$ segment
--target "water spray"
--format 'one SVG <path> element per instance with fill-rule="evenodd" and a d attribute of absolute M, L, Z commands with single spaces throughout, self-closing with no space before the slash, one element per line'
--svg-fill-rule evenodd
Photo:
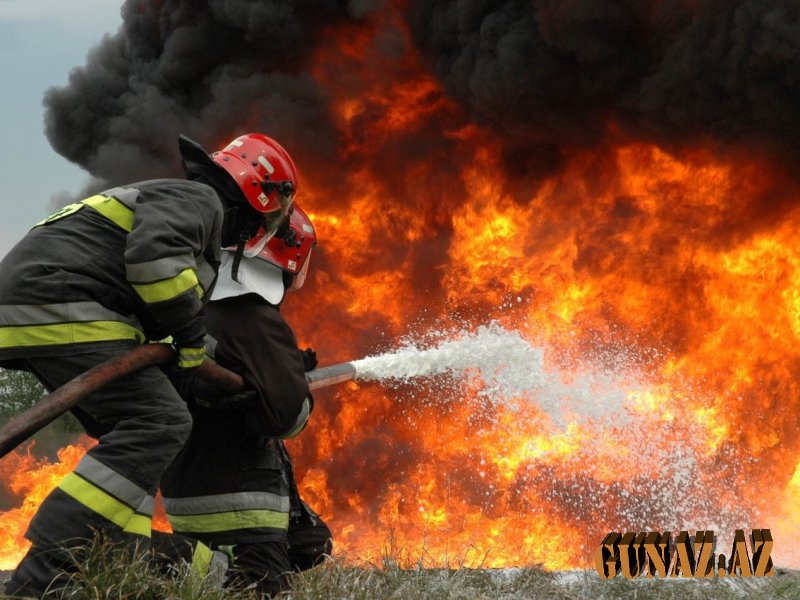
<path fill-rule="evenodd" d="M 480 327 L 474 334 L 463 335 L 458 339 L 445 341 L 433 348 L 424 349 L 411 344 L 392 352 L 319 368 L 305 374 L 310 389 L 314 390 L 353 379 L 389 381 L 406 381 L 412 378 L 444 374 L 459 375 L 470 369 L 477 369 L 489 388 L 504 395 L 512 395 L 539 383 L 531 380 L 532 374 L 541 374 L 541 369 L 531 368 L 542 363 L 541 351 L 532 347 L 515 332 L 506 331 L 496 326 Z M 83 398 L 114 380 L 150 366 L 170 363 L 174 358 L 174 350 L 167 344 L 151 344 L 141 346 L 92 368 L 46 396 L 35 405 L 0 428 L 0 458 L 46 425 L 73 407 Z M 216 388 L 228 392 L 240 391 L 245 384 L 240 376 L 217 365 L 212 361 L 205 361 L 198 371 L 198 376 Z"/>

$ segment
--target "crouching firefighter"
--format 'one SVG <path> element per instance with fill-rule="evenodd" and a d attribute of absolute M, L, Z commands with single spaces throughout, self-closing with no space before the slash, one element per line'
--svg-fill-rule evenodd
<path fill-rule="evenodd" d="M 313 405 L 304 373 L 317 365 L 315 353 L 298 349 L 295 335 L 279 311 L 286 290 L 299 290 L 305 281 L 311 249 L 316 245 L 315 231 L 303 210 L 294 204 L 289 222 L 262 248 L 247 246 L 239 264 L 231 251 L 224 251 L 218 282 L 206 310 L 207 352 L 222 366 L 241 374 L 249 389 L 233 396 L 221 396 L 197 380 L 188 399 L 194 423 L 187 443 L 164 474 L 160 485 L 165 509 L 175 536 L 154 533 L 154 549 L 172 561 L 178 558 L 190 563 L 197 574 L 223 560 L 228 562 L 227 585 L 256 588 L 261 594 L 270 595 L 286 588 L 290 571 L 308 569 L 332 551 L 331 532 L 321 519 L 300 499 L 289 455 L 281 439 L 294 437 L 304 429 Z"/>
<path fill-rule="evenodd" d="M 277 142 L 259 133 L 242 136 L 212 156 L 186 137 L 179 137 L 179 150 L 188 179 L 156 179 L 112 188 L 62 209 L 35 226 L 0 262 L 0 366 L 30 371 L 51 391 L 91 368 L 138 345 L 171 337 L 177 350 L 170 380 L 163 370 L 154 366 L 117 380 L 80 401 L 72 411 L 87 433 L 99 441 L 43 501 L 25 533 L 33 545 L 6 585 L 7 595 L 41 597 L 45 592 L 58 594 L 68 585 L 72 547 L 84 544 L 97 533 L 130 549 L 149 547 L 154 496 L 161 476 L 190 434 L 191 415 L 177 388 L 185 386 L 204 359 L 205 328 L 201 311 L 215 280 L 222 246 L 236 243 L 240 256 L 246 244 L 264 243 L 287 218 L 297 177 L 291 158 Z"/>

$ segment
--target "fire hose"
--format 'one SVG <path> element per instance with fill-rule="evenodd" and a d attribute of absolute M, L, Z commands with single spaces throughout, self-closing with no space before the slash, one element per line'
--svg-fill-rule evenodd
<path fill-rule="evenodd" d="M 46 396 L 32 407 L 8 422 L 0 430 L 0 459 L 39 430 L 76 405 L 79 401 L 112 381 L 150 366 L 167 364 L 175 360 L 174 350 L 168 344 L 150 344 L 141 346 L 104 362 L 81 374 Z M 198 369 L 197 376 L 224 392 L 239 392 L 245 385 L 240 376 L 207 359 Z M 353 379 L 356 371 L 352 363 L 345 362 L 313 370 L 305 374 L 311 390 L 316 389 Z"/>

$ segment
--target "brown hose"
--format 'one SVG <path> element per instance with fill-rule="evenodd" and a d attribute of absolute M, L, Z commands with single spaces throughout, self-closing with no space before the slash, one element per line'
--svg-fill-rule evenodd
<path fill-rule="evenodd" d="M 32 407 L 8 422 L 0 430 L 0 459 L 39 430 L 75 406 L 80 400 L 114 380 L 150 366 L 166 364 L 175 360 L 174 350 L 168 344 L 147 344 L 136 348 L 102 363 L 83 373 L 46 396 Z M 197 375 L 216 388 L 228 392 L 235 392 L 243 389 L 244 383 L 241 376 L 218 365 L 207 358 L 198 369 Z M 311 390 L 353 379 L 356 372 L 352 363 L 345 362 L 317 369 L 305 374 Z"/>
<path fill-rule="evenodd" d="M 174 350 L 168 344 L 147 344 L 136 348 L 102 363 L 83 373 L 49 394 L 28 410 L 6 423 L 0 430 L 0 458 L 5 455 L 36 432 L 76 405 L 80 400 L 114 380 L 150 366 L 166 364 L 175 360 Z M 241 390 L 244 384 L 240 376 L 221 367 L 212 361 L 206 360 L 197 371 L 199 376 L 218 388 L 231 392 Z"/>

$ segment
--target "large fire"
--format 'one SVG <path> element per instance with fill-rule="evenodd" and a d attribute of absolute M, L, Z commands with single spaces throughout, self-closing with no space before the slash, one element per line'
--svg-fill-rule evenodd
<path fill-rule="evenodd" d="M 316 349 L 323 365 L 386 351 L 405 336 L 428 331 L 467 331 L 494 321 L 544 350 L 546 367 L 565 384 L 557 397 L 539 391 L 503 402 L 487 401 L 476 378 L 387 385 L 354 381 L 316 394 L 316 407 L 307 431 L 290 443 L 303 494 L 333 528 L 336 551 L 367 559 L 388 551 L 408 564 L 504 566 L 542 564 L 551 569 L 589 567 L 593 549 L 607 532 L 715 529 L 722 538 L 737 528 L 771 527 L 777 564 L 797 567 L 800 531 L 793 504 L 800 489 L 797 374 L 800 363 L 800 252 L 794 239 L 800 224 L 797 184 L 785 169 L 757 153 L 700 145 L 666 148 L 627 136 L 609 122 L 605 144 L 563 155 L 560 165 L 530 182 L 509 172 L 500 134 L 468 120 L 410 49 L 398 61 L 375 31 L 389 31 L 402 47 L 404 27 L 388 10 L 361 24 L 329 31 L 311 76 L 331 94 L 342 165 L 310 165 L 298 148 L 296 158 L 304 175 L 298 200 L 312 215 L 321 242 L 305 289 L 287 299 L 284 310 L 302 341 Z M 13 454 L 0 461 L 3 488 L 21 503 L 0 515 L 0 569 L 12 566 L 26 550 L 20 534 L 41 496 L 37 487 L 21 487 L 20 478 L 50 486 L 74 464 L 69 456 L 86 446 L 65 448 L 60 465 L 44 470 L 25 455 Z"/>

